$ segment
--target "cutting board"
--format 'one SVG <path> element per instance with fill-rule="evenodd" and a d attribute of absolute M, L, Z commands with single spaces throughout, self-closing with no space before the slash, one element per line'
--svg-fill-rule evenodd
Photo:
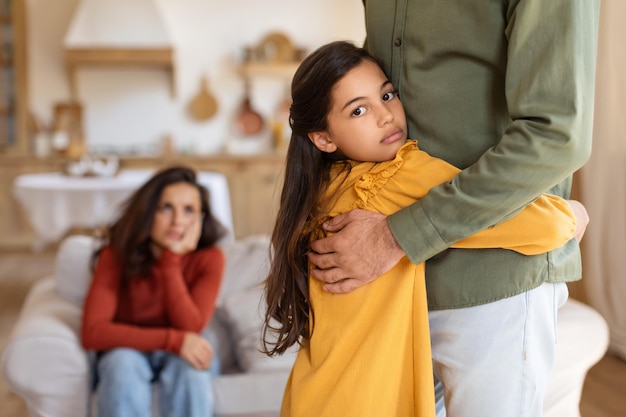
<path fill-rule="evenodd" d="M 209 91 L 207 78 L 202 76 L 200 84 L 200 89 L 192 99 L 189 105 L 189 112 L 192 118 L 198 121 L 205 121 L 211 119 L 216 112 L 218 107 L 216 99 L 213 96 Z"/>

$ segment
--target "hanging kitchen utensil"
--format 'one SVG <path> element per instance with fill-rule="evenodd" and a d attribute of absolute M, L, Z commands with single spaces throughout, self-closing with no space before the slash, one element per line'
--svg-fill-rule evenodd
<path fill-rule="evenodd" d="M 244 98 L 235 121 L 237 130 L 242 136 L 253 136 L 261 132 L 264 125 L 264 121 L 261 115 L 252 108 L 249 90 L 249 82 L 246 78 L 244 81 Z"/>
<path fill-rule="evenodd" d="M 216 112 L 218 108 L 216 99 L 210 94 L 208 87 L 208 82 L 206 77 L 201 77 L 200 89 L 189 104 L 189 112 L 194 119 L 198 121 L 205 121 L 210 119 Z"/>

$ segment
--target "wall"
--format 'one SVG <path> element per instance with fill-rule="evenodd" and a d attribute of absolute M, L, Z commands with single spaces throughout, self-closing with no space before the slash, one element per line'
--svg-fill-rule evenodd
<path fill-rule="evenodd" d="M 269 32 L 279 30 L 288 35 L 295 45 L 310 50 L 333 39 L 348 39 L 362 44 L 365 32 L 361 0 L 234 0 L 223 2 L 208 0 L 156 0 L 164 13 L 166 24 L 177 46 L 177 96 L 171 98 L 167 76 L 163 71 L 148 69 L 84 69 L 79 72 L 78 89 L 84 109 L 84 125 L 89 146 L 97 150 L 113 146 L 122 151 L 133 152 L 149 151 L 158 146 L 165 135 L 171 134 L 179 150 L 198 154 L 215 153 L 230 136 L 231 121 L 243 97 L 243 81 L 234 69 L 242 57 L 244 47 L 256 44 Z M 69 99 L 69 87 L 64 68 L 62 41 L 79 0 L 28 0 L 29 98 L 32 111 L 46 123 L 50 122 L 53 102 Z M 270 117 L 287 91 L 287 82 L 276 78 L 257 78 L 252 81 L 252 104 L 263 116 Z M 187 114 L 187 105 L 198 89 L 201 75 L 207 75 L 211 92 L 218 99 L 219 109 L 215 117 L 205 122 L 194 122 Z"/>
<path fill-rule="evenodd" d="M 604 316 L 610 328 L 610 342 L 609 351 L 626 360 L 626 282 L 624 278 L 626 245 L 626 141 L 624 137 L 626 130 L 626 120 L 624 116 L 626 108 L 626 50 L 623 41 L 626 30 L 622 21 L 626 14 L 626 3 L 622 0 L 603 0 L 601 5 L 595 99 L 593 146 L 591 158 L 579 173 L 581 200 L 589 211 L 590 222 L 582 243 L 583 259 L 583 279 L 580 284 L 587 302 Z"/>

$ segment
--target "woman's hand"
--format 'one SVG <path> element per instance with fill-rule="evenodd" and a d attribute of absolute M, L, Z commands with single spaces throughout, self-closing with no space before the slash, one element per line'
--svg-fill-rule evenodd
<path fill-rule="evenodd" d="M 180 240 L 171 245 L 170 245 L 169 249 L 173 252 L 178 254 L 183 255 L 192 251 L 196 249 L 198 244 L 199 239 L 201 234 L 201 230 L 204 217 L 199 215 L 187 228 Z"/>
<path fill-rule="evenodd" d="M 212 347 L 208 341 L 207 341 L 198 334 L 193 332 L 187 332 L 184 337 L 182 346 L 180 351 L 179 356 L 186 360 L 195 368 L 200 370 L 209 369 L 213 359 L 214 352 Z"/>

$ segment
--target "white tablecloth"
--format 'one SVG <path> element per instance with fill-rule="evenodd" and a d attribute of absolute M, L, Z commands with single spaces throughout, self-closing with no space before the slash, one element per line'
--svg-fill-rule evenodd
<path fill-rule="evenodd" d="M 14 184 L 14 195 L 26 212 L 37 238 L 34 249 L 40 249 L 64 236 L 73 227 L 91 229 L 110 224 L 117 216 L 122 203 L 139 187 L 145 183 L 155 171 L 151 170 L 123 170 L 114 177 L 72 177 L 59 173 L 28 174 L 16 177 Z M 226 240 L 233 240 L 233 224 L 229 190 L 226 178 L 223 174 L 211 172 L 198 172 L 198 181 L 209 189 L 211 206 L 214 215 L 230 232 Z"/>

